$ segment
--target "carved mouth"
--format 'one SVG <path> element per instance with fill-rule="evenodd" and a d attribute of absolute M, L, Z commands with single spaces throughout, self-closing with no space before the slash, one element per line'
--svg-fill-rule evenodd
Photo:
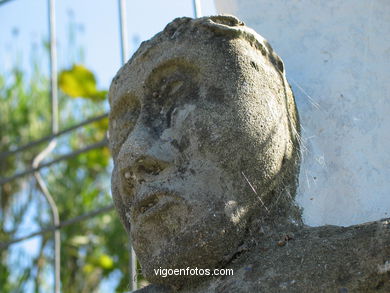
<path fill-rule="evenodd" d="M 171 192 L 167 191 L 161 191 L 155 192 L 141 197 L 141 199 L 136 202 L 133 207 L 133 212 L 134 216 L 133 218 L 138 220 L 145 217 L 149 217 L 165 210 L 169 209 L 171 206 L 179 204 L 181 201 L 181 197 Z"/>

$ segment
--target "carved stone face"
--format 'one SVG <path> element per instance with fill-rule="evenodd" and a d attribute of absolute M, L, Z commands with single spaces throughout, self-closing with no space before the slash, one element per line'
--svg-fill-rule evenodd
<path fill-rule="evenodd" d="M 133 245 L 142 266 L 144 275 L 152 282 L 175 283 L 174 277 L 163 278 L 155 275 L 153 269 L 164 268 L 184 268 L 188 267 L 210 268 L 225 264 L 243 241 L 249 217 L 256 213 L 259 218 L 266 215 L 271 207 L 273 194 L 283 167 L 292 157 L 294 150 L 287 110 L 295 105 L 287 105 L 285 80 L 272 63 L 246 41 L 239 38 L 194 36 L 163 39 L 146 50 L 139 52 L 117 75 L 110 89 L 110 145 L 114 159 L 114 169 L 112 177 L 112 190 L 116 207 L 127 230 L 131 235 Z"/>

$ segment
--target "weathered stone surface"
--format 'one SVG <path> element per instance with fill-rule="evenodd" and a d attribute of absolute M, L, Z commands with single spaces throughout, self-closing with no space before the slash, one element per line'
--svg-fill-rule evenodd
<path fill-rule="evenodd" d="M 143 44 L 125 66 L 119 71 L 110 88 L 110 146 L 114 160 L 112 183 L 113 199 L 126 230 L 130 234 L 145 277 L 155 284 L 139 292 L 235 292 L 301 292 L 339 289 L 386 288 L 389 235 L 387 225 L 381 223 L 344 229 L 335 227 L 307 228 L 302 225 L 299 211 L 294 202 L 299 164 L 299 123 L 292 92 L 286 80 L 283 63 L 264 39 L 232 16 L 216 16 L 197 19 L 182 18 L 174 20 L 162 32 Z M 234 268 L 234 276 L 223 279 L 208 279 L 191 276 L 163 276 L 154 274 L 156 268 L 188 268 Z M 372 266 L 382 265 L 385 272 L 379 274 Z M 354 261 L 359 256 L 365 257 L 368 261 Z"/>
<path fill-rule="evenodd" d="M 308 228 L 293 230 L 284 230 L 266 235 L 259 234 L 255 246 L 240 255 L 226 267 L 234 269 L 234 275 L 223 278 L 206 279 L 196 287 L 184 287 L 177 290 L 167 287 L 149 286 L 136 292 L 148 293 L 155 292 L 184 292 L 188 293 L 203 292 L 315 292 L 390 292 L 390 219 L 349 227 L 326 226 L 315 228 Z M 285 239 L 286 234 L 292 237 L 284 246 L 279 246 L 278 242 Z"/>

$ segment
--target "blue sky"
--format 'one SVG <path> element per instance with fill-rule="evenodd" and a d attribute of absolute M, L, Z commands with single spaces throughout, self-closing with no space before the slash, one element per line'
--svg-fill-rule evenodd
<path fill-rule="evenodd" d="M 56 5 L 57 30 L 58 38 L 58 60 L 60 69 L 69 67 L 79 54 L 77 48 L 82 48 L 84 52 L 84 64 L 96 74 L 100 86 L 107 89 L 120 64 L 119 33 L 118 20 L 118 0 L 57 0 Z M 30 63 L 31 47 L 39 48 L 48 35 L 48 19 L 47 0 L 14 0 L 0 6 L 0 72 L 7 72 L 16 61 L 28 70 Z M 193 17 L 193 0 L 149 0 L 137 1 L 127 0 L 127 22 L 129 57 L 135 50 L 137 45 L 142 41 L 148 39 L 164 28 L 167 23 L 177 17 L 184 16 Z M 214 0 L 201 0 L 202 15 L 215 14 Z M 74 43 L 69 44 L 69 26 L 72 22 L 76 37 Z M 47 56 L 41 53 L 42 63 L 42 70 L 47 70 Z"/>

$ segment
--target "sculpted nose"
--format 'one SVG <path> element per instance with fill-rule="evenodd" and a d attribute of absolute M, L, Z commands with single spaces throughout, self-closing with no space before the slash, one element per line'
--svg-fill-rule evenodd
<path fill-rule="evenodd" d="M 118 156 L 117 161 L 123 166 L 129 166 L 134 164 L 139 157 L 147 155 L 150 150 L 155 143 L 155 140 L 151 134 L 146 127 L 142 127 L 138 126 L 131 132 L 121 147 Z"/>
<path fill-rule="evenodd" d="M 174 159 L 170 143 L 162 141 L 160 138 L 156 138 L 149 130 L 147 127 L 138 126 L 134 129 L 122 146 L 118 155 L 117 159 L 121 180 L 125 184 L 127 189 L 133 189 L 136 184 L 140 184 L 147 180 L 151 180 L 169 166 L 170 166 Z"/>
<path fill-rule="evenodd" d="M 128 168 L 122 169 L 122 175 L 125 181 L 132 187 L 136 184 L 142 184 L 146 180 L 150 179 L 151 177 L 159 175 L 161 172 L 169 166 L 169 163 L 155 158 L 150 156 L 141 156 Z"/>

